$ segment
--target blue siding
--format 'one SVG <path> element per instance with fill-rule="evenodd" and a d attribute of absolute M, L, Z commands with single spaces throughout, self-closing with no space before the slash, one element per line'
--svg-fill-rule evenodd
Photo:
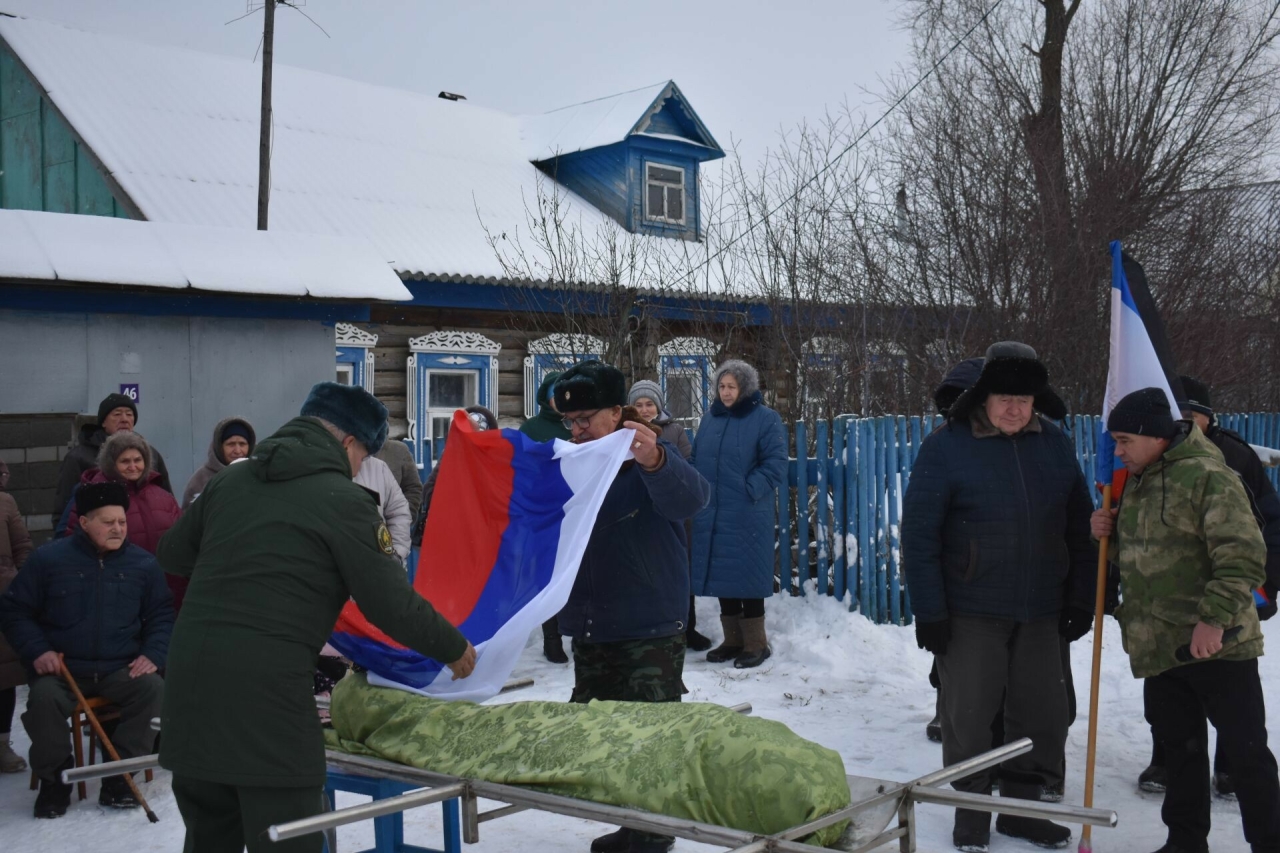
<path fill-rule="evenodd" d="M 6 285 L 0 285 L 0 294 L 5 308 L 56 313 L 92 314 L 129 314 L 147 316 L 212 317 L 279 319 L 312 319 L 327 323 L 368 321 L 370 316 L 369 303 L 323 301 L 310 298 L 251 298 L 203 293 L 177 293 L 162 291 L 125 290 L 117 288 L 51 286 L 50 287 Z"/>
<path fill-rule="evenodd" d="M 687 117 L 679 107 L 674 98 L 668 98 L 660 110 L 653 115 L 646 126 L 640 129 L 642 133 L 658 133 L 679 136 L 701 145 L 704 141 L 696 126 Z"/>
<path fill-rule="evenodd" d="M 700 239 L 698 185 L 699 161 L 686 145 L 669 141 L 634 136 L 629 139 L 629 154 L 628 173 L 629 177 L 628 220 L 626 224 L 629 231 L 668 237 L 695 240 Z M 646 163 L 678 167 L 685 170 L 685 224 L 681 225 L 645 220 L 645 167 Z"/>
<path fill-rule="evenodd" d="M 537 164 L 539 169 L 567 188 L 578 194 L 611 218 L 626 226 L 628 190 L 627 179 L 628 145 L 623 142 L 612 145 L 569 154 Z"/>
<path fill-rule="evenodd" d="M 87 214 L 129 218 L 129 208 L 115 197 L 94 160 L 6 46 L 0 41 L 0 208 Z"/>

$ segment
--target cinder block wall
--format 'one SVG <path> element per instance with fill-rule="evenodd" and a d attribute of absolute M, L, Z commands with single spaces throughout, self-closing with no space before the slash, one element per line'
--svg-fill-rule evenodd
<path fill-rule="evenodd" d="M 72 443 L 76 414 L 55 414 L 51 415 L 0 415 L 0 459 L 6 463 L 11 473 L 8 490 L 16 501 L 35 545 L 43 544 L 51 537 L 54 521 L 52 514 L 59 468 Z"/>

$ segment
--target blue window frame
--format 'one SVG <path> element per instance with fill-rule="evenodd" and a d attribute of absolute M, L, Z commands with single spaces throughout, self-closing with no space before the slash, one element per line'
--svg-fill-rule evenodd
<path fill-rule="evenodd" d="M 714 392 L 712 385 L 714 379 L 716 347 L 711 341 L 701 338 L 684 337 L 675 339 L 659 346 L 659 377 L 669 414 L 686 428 L 695 429 L 709 406 Z"/>
<path fill-rule="evenodd" d="M 336 381 L 343 384 L 360 386 L 374 394 L 374 359 L 373 348 L 377 345 L 378 336 L 347 323 L 336 323 L 335 328 L 336 358 Z"/>
<path fill-rule="evenodd" d="M 564 370 L 581 361 L 592 359 L 603 360 L 605 346 L 601 339 L 588 335 L 555 334 L 529 342 L 524 363 L 524 416 L 530 418 L 536 416 L 538 411 L 536 393 L 547 373 Z"/>
<path fill-rule="evenodd" d="M 500 345 L 480 334 L 468 332 L 442 331 L 411 339 L 409 343 L 407 400 L 408 442 L 420 471 L 425 475 L 442 453 L 454 411 L 474 405 L 484 406 L 497 414 L 498 358 Z"/>

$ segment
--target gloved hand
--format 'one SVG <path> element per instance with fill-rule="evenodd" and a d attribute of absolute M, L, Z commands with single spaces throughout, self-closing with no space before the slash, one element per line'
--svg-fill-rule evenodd
<path fill-rule="evenodd" d="M 946 654 L 951 634 L 949 618 L 932 622 L 916 622 L 916 635 L 918 647 L 926 650 L 937 656 L 942 656 Z"/>
<path fill-rule="evenodd" d="M 1276 585 L 1268 581 L 1263 584 L 1262 591 L 1268 600 L 1267 604 L 1258 606 L 1258 616 L 1261 621 L 1265 621 L 1276 615 L 1278 608 L 1277 595 L 1278 591 Z"/>
<path fill-rule="evenodd" d="M 1089 632 L 1093 624 L 1093 613 L 1071 606 L 1065 606 L 1060 616 L 1059 633 L 1070 643 L 1079 639 Z"/>

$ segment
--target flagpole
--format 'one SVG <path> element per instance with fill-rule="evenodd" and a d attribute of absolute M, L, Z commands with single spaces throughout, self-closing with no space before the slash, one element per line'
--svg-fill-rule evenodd
<path fill-rule="evenodd" d="M 1092 807 L 1094 786 L 1098 722 L 1099 689 L 1103 635 L 1103 625 L 1107 586 L 1109 535 L 1100 538 L 1094 614 L 1093 656 L 1092 665 L 1084 797 L 1084 807 Z M 1077 853 L 1092 853 L 1091 834 L 1092 825 L 1082 826 L 1082 834 Z M 1111 508 L 1112 486 L 1109 482 L 1103 487 L 1102 509 L 1109 512 Z"/>

